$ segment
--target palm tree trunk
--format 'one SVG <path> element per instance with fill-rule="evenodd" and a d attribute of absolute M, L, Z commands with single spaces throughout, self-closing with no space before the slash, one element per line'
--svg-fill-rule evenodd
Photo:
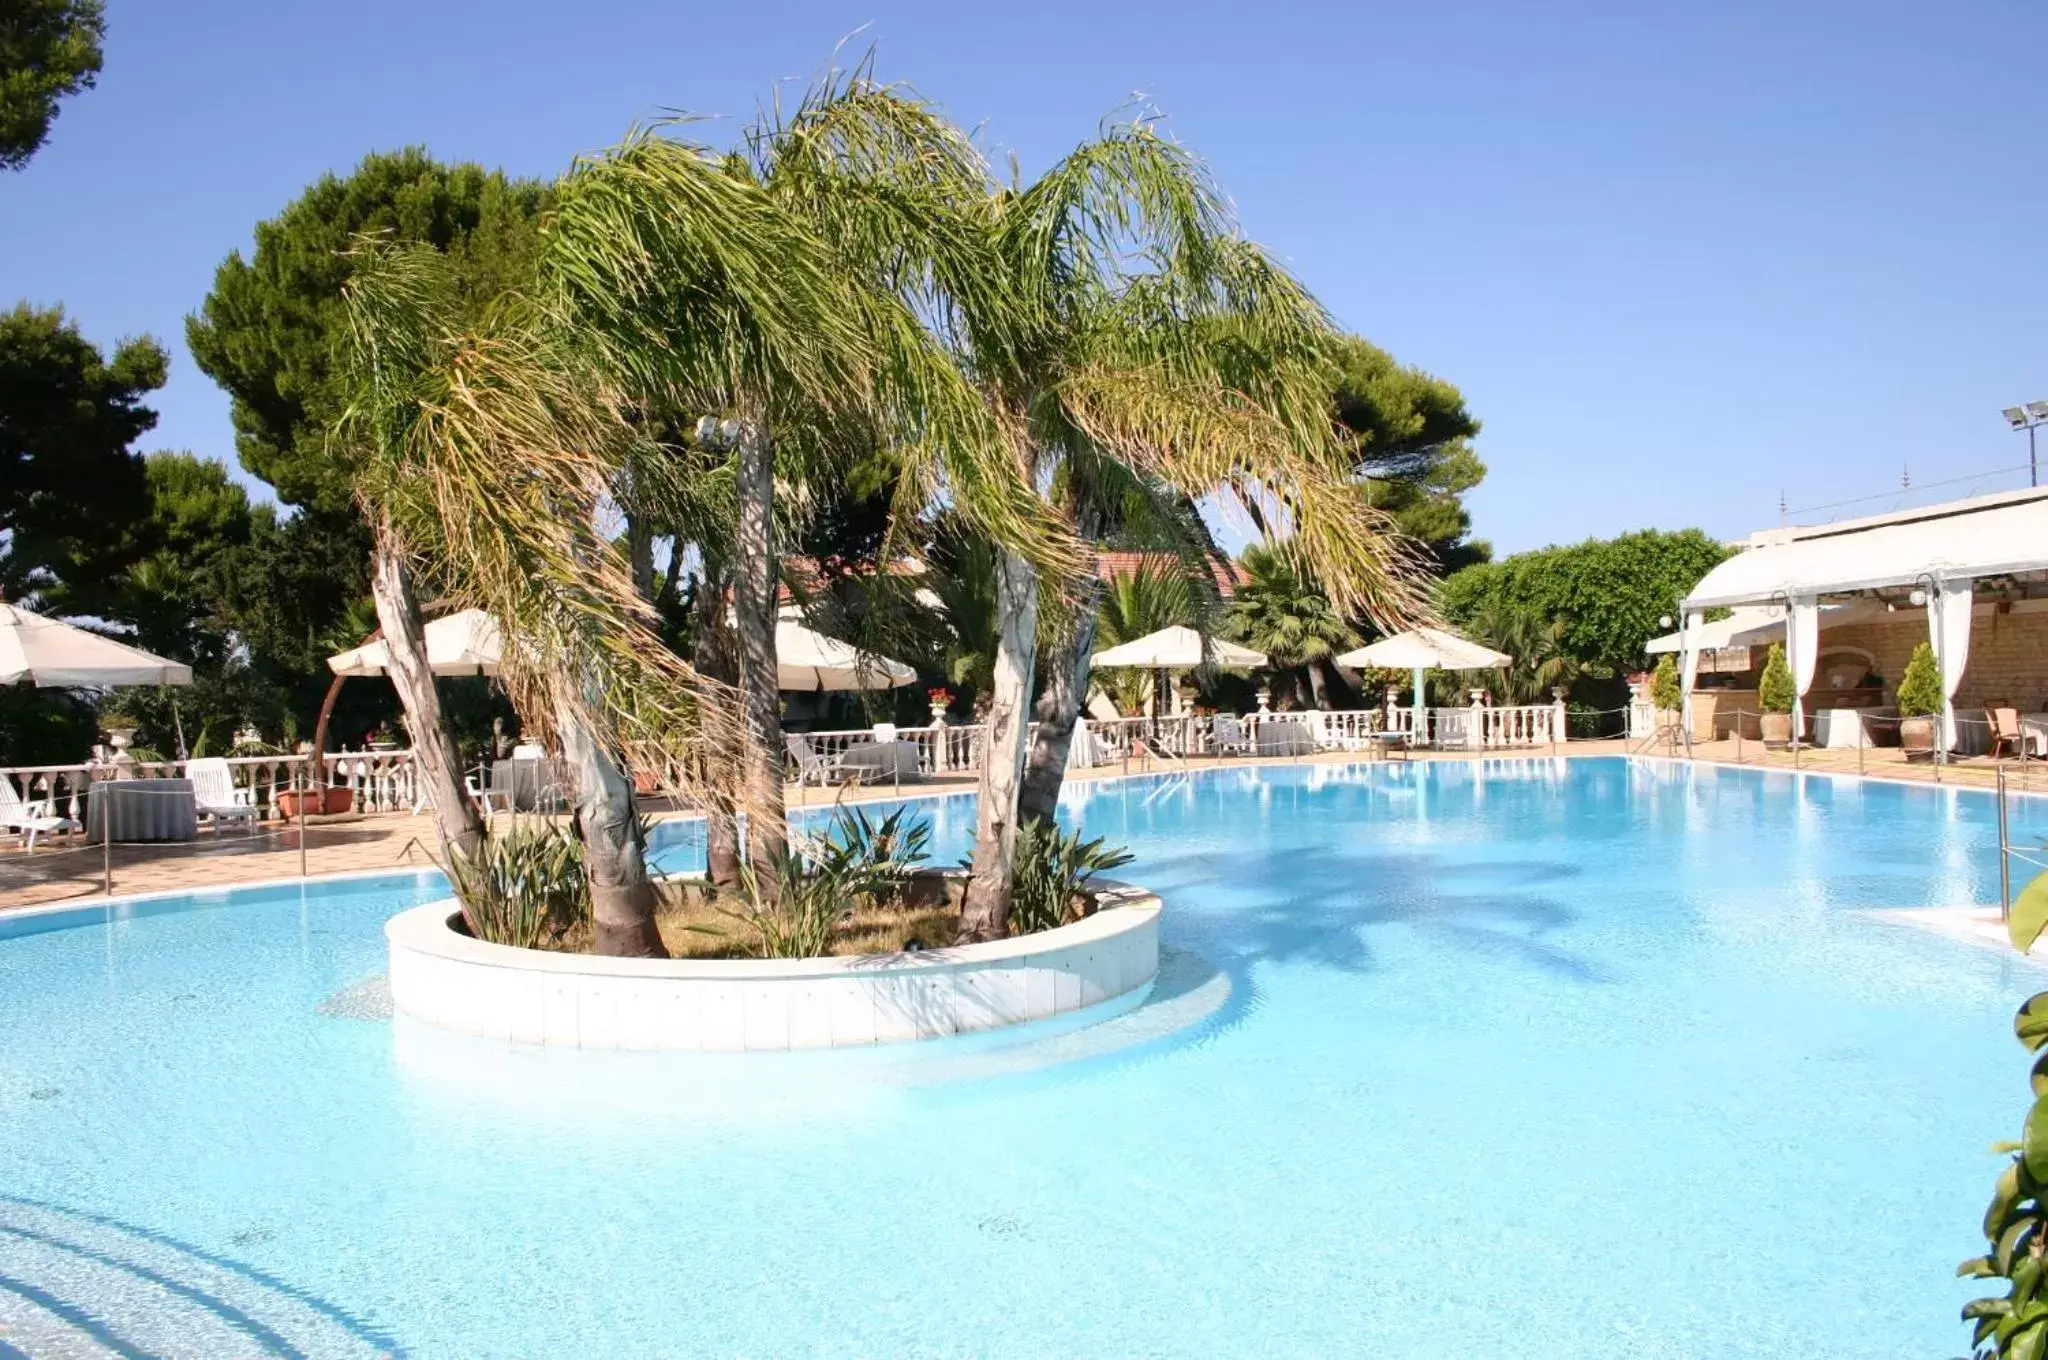
<path fill-rule="evenodd" d="M 1037 574 L 1031 561 L 1006 549 L 999 554 L 996 601 L 998 643 L 977 809 L 977 831 L 970 878 L 960 914 L 959 940 L 963 943 L 1001 938 L 1006 935 L 1011 898 L 1019 787 L 1025 753 L 1026 717 L 1031 695 L 1036 642 Z"/>
<path fill-rule="evenodd" d="M 603 955 L 662 958 L 668 956 L 655 922 L 656 894 L 646 871 L 643 840 L 631 781 L 617 758 L 596 738 L 578 705 L 557 698 L 554 718 L 564 755 L 576 781 L 575 822 L 584 847 L 586 872 L 591 898 L 596 953 Z"/>
<path fill-rule="evenodd" d="M 1036 707 L 1037 731 L 1032 740 L 1019 794 L 1018 815 L 1020 824 L 1031 821 L 1053 822 L 1074 735 L 1090 682 L 1091 662 L 1100 615 L 1101 581 L 1092 575 L 1083 585 L 1068 628 L 1046 657 L 1047 683 Z"/>
<path fill-rule="evenodd" d="M 773 539 L 773 451 L 765 421 L 748 419 L 741 422 L 736 459 L 737 522 L 734 549 L 733 609 L 739 656 L 739 679 L 745 705 L 749 742 L 741 763 L 749 822 L 746 851 L 763 904 L 776 900 L 777 870 L 786 841 L 783 792 L 783 742 L 780 721 L 775 631 L 779 572 Z"/>
<path fill-rule="evenodd" d="M 650 603 L 655 601 L 656 584 L 653 553 L 655 540 L 645 514 L 629 511 L 626 516 L 627 555 L 631 574 L 636 590 L 642 598 Z"/>
<path fill-rule="evenodd" d="M 731 887 L 739 882 L 739 845 L 734 793 L 741 771 L 741 753 L 721 748 L 707 752 L 702 778 L 706 789 L 707 877 L 714 886 Z M 706 563 L 694 603 L 694 667 L 707 680 L 730 686 L 737 682 L 735 643 L 725 617 L 729 591 L 729 576 Z"/>
<path fill-rule="evenodd" d="M 423 620 L 407 566 L 388 521 L 378 524 L 373 547 L 372 595 L 389 659 L 387 672 L 399 696 L 411 740 L 416 776 L 424 786 L 445 853 L 475 854 L 486 835 L 479 813 L 464 789 L 455 739 L 442 706 L 427 659 Z"/>
<path fill-rule="evenodd" d="M 1324 679 L 1319 664 L 1314 658 L 1305 664 L 1311 693 L 1312 707 L 1318 710 L 1328 710 L 1328 705 L 1326 699 Z"/>

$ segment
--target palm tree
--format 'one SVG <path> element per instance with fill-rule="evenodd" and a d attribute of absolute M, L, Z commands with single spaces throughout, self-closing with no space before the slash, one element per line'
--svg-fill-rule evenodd
<path fill-rule="evenodd" d="M 1569 687 L 1582 677 L 1605 678 L 1612 674 L 1611 668 L 1595 663 L 1586 663 L 1570 653 L 1568 643 L 1573 620 L 1567 617 L 1544 619 L 1494 602 L 1471 620 L 1472 631 L 1489 645 L 1513 658 L 1500 672 L 1503 697 L 1514 704 L 1543 703 L 1553 689 Z"/>
<path fill-rule="evenodd" d="M 948 181 L 927 171 L 928 150 L 966 144 L 921 107 L 856 77 L 826 80 L 787 119 L 778 115 L 750 136 L 750 156 L 724 156 L 649 129 L 578 165 L 561 184 L 529 307 L 507 306 L 472 335 L 434 334 L 428 394 L 393 411 L 432 513 L 420 522 L 441 524 L 453 573 L 523 641 L 518 672 L 583 770 L 588 806 L 580 806 L 601 949 L 658 951 L 630 791 L 615 753 L 629 739 L 691 757 L 683 768 L 737 764 L 743 772 L 730 803 L 748 813 L 757 883 L 771 892 L 784 833 L 775 654 L 777 477 L 825 473 L 851 443 L 892 443 L 911 486 L 944 493 L 956 515 L 1054 569 L 1075 556 L 1039 506 L 989 408 L 916 310 L 917 284 L 896 262 L 912 250 L 940 259 L 928 236 L 953 229 L 940 201 Z M 724 460 L 732 512 L 724 527 L 704 528 L 698 546 L 728 574 L 742 724 L 726 723 L 720 686 L 659 647 L 630 557 L 591 528 L 632 464 L 634 511 L 666 524 L 706 523 L 696 478 L 657 475 L 682 460 L 678 424 Z M 394 310 L 432 311 L 392 269 L 360 290 L 367 334 Z M 954 292 L 971 295 L 979 284 L 956 276 Z"/>
<path fill-rule="evenodd" d="M 1078 538 L 1099 506 L 1082 492 L 1112 470 L 1129 490 L 1172 504 L 1225 490 L 1262 509 L 1286 540 L 1288 555 L 1316 567 L 1345 606 L 1387 621 L 1406 619 L 1417 607 L 1408 550 L 1351 485 L 1346 449 L 1328 409 L 1333 329 L 1313 300 L 1257 247 L 1237 236 L 1220 197 L 1194 159 L 1143 121 L 1131 121 L 1081 146 L 1031 185 L 995 190 L 967 218 L 980 240 L 974 277 L 1000 279 L 1000 286 L 945 299 L 946 331 L 1009 435 L 1028 484 L 1051 488 L 1048 504 Z M 999 643 L 971 881 L 962 912 L 963 939 L 1004 933 L 1025 745 L 1025 716 L 1036 658 L 1041 581 L 1032 560 L 1006 551 L 998 563 Z M 1049 677 L 1061 711 L 1045 715 L 1030 755 L 1035 787 L 1056 790 L 1086 682 L 1088 645 L 1061 648 L 1067 672 Z M 1094 593 L 1086 582 L 1068 595 L 1067 626 L 1083 639 L 1094 630 Z"/>
<path fill-rule="evenodd" d="M 1196 594 L 1185 573 L 1159 566 L 1146 558 L 1130 573 L 1105 582 L 1099 600 L 1096 635 L 1104 646 L 1117 646 L 1174 625 L 1192 626 L 1199 623 Z M 1120 669 L 1102 684 L 1123 711 L 1130 714 L 1141 708 L 1152 685 L 1152 675 L 1139 669 Z"/>
<path fill-rule="evenodd" d="M 1355 634 L 1322 591 L 1282 554 L 1254 545 L 1241 557 L 1247 577 L 1234 596 L 1229 617 L 1236 638 L 1247 645 L 1265 653 L 1276 669 L 1306 667 L 1313 703 L 1319 709 L 1328 708 L 1322 665 L 1355 641 Z"/>

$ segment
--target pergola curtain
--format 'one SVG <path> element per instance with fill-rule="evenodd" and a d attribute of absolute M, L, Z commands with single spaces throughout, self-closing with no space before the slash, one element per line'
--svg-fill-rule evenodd
<path fill-rule="evenodd" d="M 1930 640 L 1940 674 L 1944 701 L 1942 716 L 1942 741 L 1944 749 L 1955 749 L 1958 735 L 1953 709 L 1953 698 L 1958 691 L 1968 662 L 1974 595 L 1974 578 L 1962 577 L 1940 582 L 1938 590 L 1929 596 L 1928 613 Z"/>
<path fill-rule="evenodd" d="M 1787 620 L 1788 653 L 1796 695 L 1792 716 L 1795 735 L 1803 739 L 1806 729 L 1803 701 L 1811 686 L 1816 668 L 1818 645 L 1818 601 L 1815 595 L 1795 595 L 1790 597 L 1791 608 Z"/>

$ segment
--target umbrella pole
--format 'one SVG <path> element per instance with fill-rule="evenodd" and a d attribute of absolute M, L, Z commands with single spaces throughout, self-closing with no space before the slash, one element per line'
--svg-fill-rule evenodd
<path fill-rule="evenodd" d="M 1427 740 L 1427 722 L 1425 704 L 1425 680 L 1424 667 L 1415 667 L 1412 673 L 1413 730 L 1411 743 L 1421 743 Z"/>

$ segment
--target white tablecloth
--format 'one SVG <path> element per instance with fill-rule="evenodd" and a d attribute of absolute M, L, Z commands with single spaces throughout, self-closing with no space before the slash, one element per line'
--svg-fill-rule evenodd
<path fill-rule="evenodd" d="M 2032 713 L 2020 715 L 2020 725 L 2027 744 L 2029 756 L 2048 757 L 2048 713 Z"/>
<path fill-rule="evenodd" d="M 1878 708 L 1833 708 L 1819 710 L 1814 715 L 1813 744 L 1818 747 L 1836 749 L 1853 749 L 1859 746 L 1874 746 L 1879 733 L 1892 730 L 1893 723 L 1874 720 L 1895 718 L 1895 710 Z M 1870 724 L 1863 721 L 1866 716 L 1873 720 Z"/>
<path fill-rule="evenodd" d="M 920 748 L 914 742 L 898 740 L 886 742 L 871 742 L 848 747 L 836 762 L 841 769 L 859 769 L 865 778 L 894 779 L 915 779 L 921 776 Z"/>

